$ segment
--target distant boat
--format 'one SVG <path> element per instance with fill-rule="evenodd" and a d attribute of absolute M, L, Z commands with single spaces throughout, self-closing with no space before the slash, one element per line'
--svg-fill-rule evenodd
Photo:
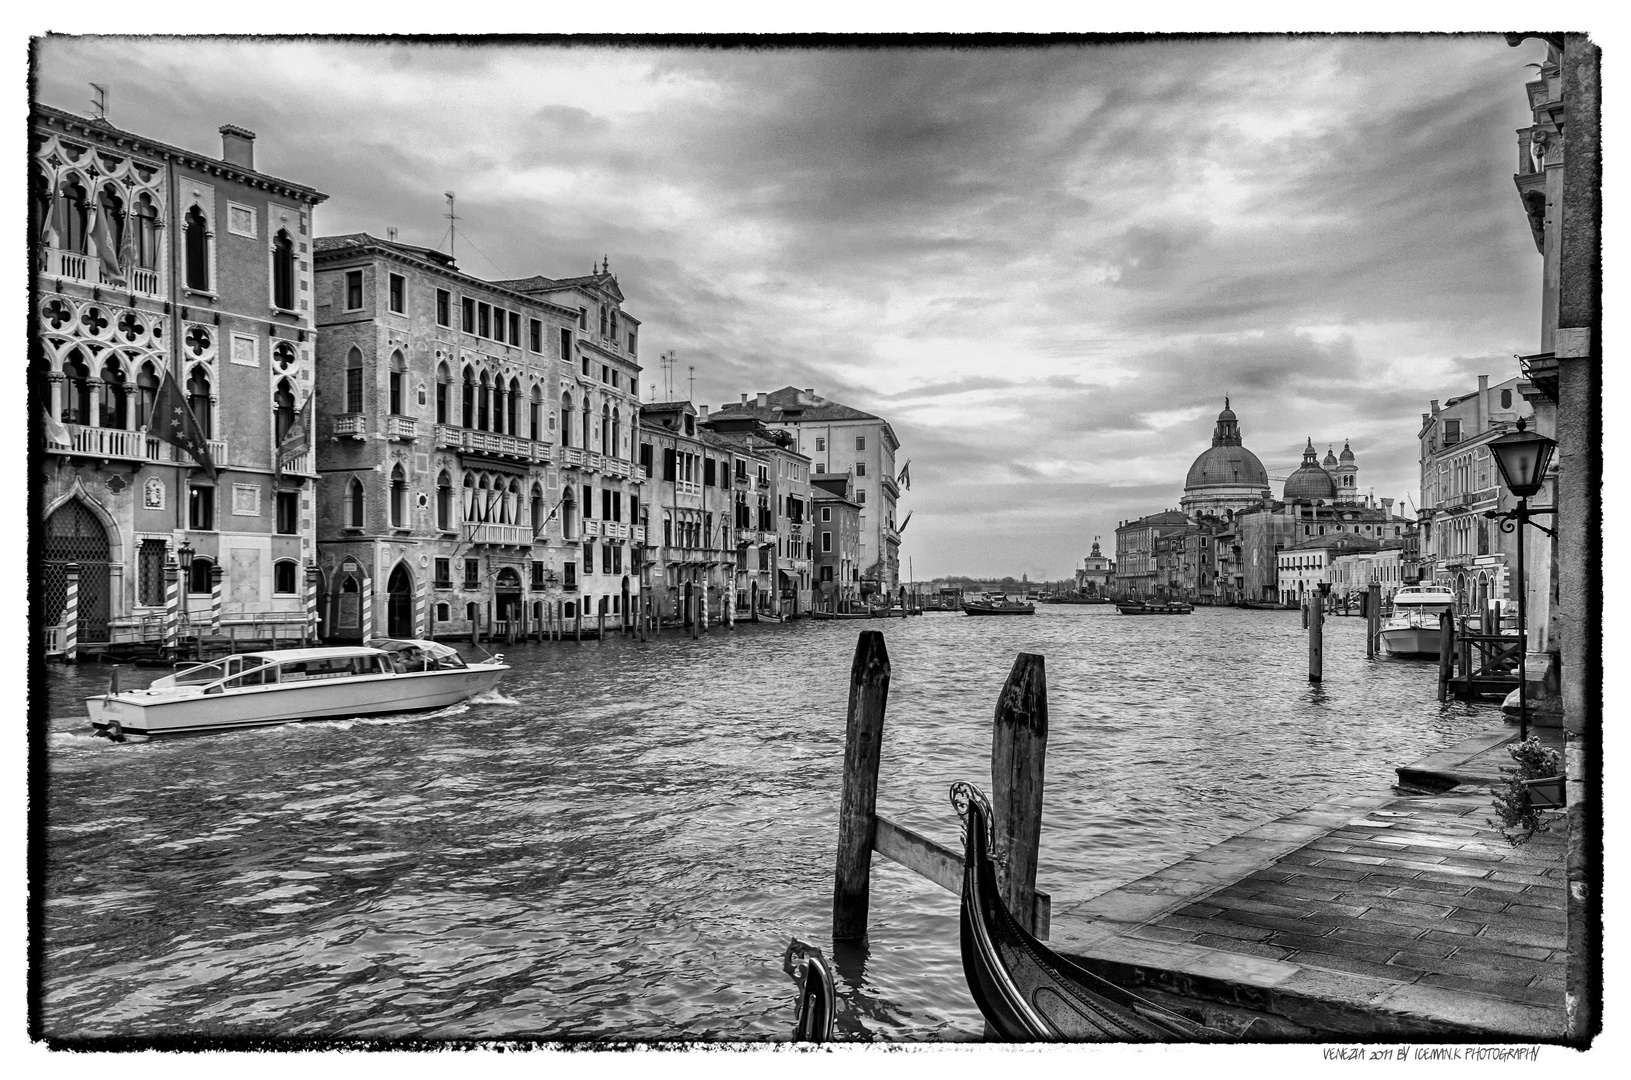
<path fill-rule="evenodd" d="M 1036 613 L 1034 604 L 1012 600 L 1001 594 L 987 596 L 977 600 L 963 601 L 962 610 L 969 615 L 1028 615 Z"/>
<path fill-rule="evenodd" d="M 1150 602 L 1126 601 L 1117 603 L 1118 612 L 1123 615 L 1166 615 L 1189 614 L 1193 612 L 1193 605 L 1180 602 Z"/>
<path fill-rule="evenodd" d="M 1392 598 L 1394 614 L 1379 628 L 1378 637 L 1382 647 L 1389 655 L 1402 657 L 1439 658 L 1440 614 L 1451 610 L 1455 602 L 1454 594 L 1444 587 L 1428 585 L 1424 586 L 1406 586 L 1398 590 Z"/>

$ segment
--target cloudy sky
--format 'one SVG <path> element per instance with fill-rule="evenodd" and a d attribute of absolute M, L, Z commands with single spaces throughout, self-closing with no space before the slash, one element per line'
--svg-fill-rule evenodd
<path fill-rule="evenodd" d="M 318 213 L 318 233 L 398 230 L 405 243 L 444 243 L 444 190 L 458 192 L 460 268 L 481 278 L 584 274 L 604 253 L 642 324 L 646 385 L 659 384 L 658 353 L 679 352 L 678 397 L 693 366 L 696 402 L 713 405 L 791 384 L 884 416 L 894 425 L 913 479 L 897 516 L 913 511 L 902 551 L 919 580 L 946 573 L 1065 577 L 1120 520 L 1178 505 L 1186 467 L 1205 446 L 1228 393 L 1249 446 L 1279 478 L 1295 468 L 1307 436 L 1321 449 L 1352 440 L 1362 490 L 1418 500 L 1415 433 L 1428 404 L 1516 374 L 1514 354 L 1538 351 L 1540 265 L 1513 185 L 1526 82 L 1545 48 L 1489 36 L 1227 37 L 1024 49 L 798 51 L 75 38 L 46 40 L 35 55 L 38 100 L 87 114 L 90 80 L 110 85 L 110 120 L 121 127 L 217 156 L 222 122 L 256 130 L 258 167 L 329 193 Z"/>

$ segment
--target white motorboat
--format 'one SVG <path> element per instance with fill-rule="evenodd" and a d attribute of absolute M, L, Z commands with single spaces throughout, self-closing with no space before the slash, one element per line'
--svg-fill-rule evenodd
<path fill-rule="evenodd" d="M 1392 598 L 1394 614 L 1381 625 L 1378 636 L 1382 649 L 1390 655 L 1402 657 L 1439 658 L 1440 614 L 1453 609 L 1455 595 L 1443 586 L 1403 586 Z"/>
<path fill-rule="evenodd" d="M 434 709 L 492 690 L 508 667 L 500 656 L 478 663 L 467 663 L 454 648 L 429 640 L 379 639 L 374 645 L 303 648 L 239 654 L 189 667 L 155 681 L 147 688 L 85 699 L 94 729 L 118 740 L 127 735 L 156 736 L 217 732 L 310 719 L 363 716 Z"/>

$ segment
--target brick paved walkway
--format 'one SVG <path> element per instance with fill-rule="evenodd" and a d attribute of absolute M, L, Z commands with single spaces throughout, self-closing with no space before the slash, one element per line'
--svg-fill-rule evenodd
<path fill-rule="evenodd" d="M 1513 849 L 1491 824 L 1489 788 L 1511 734 L 1500 730 L 1421 763 L 1450 769 L 1463 783 L 1439 795 L 1355 797 L 1328 801 L 1246 833 L 1129 885 L 1054 914 L 1053 945 L 1106 974 L 1226 1002 L 1274 1020 L 1253 1030 L 1298 1037 L 1318 1033 L 1468 1033 L 1485 1037 L 1554 1038 L 1562 1036 L 1565 931 L 1564 836 L 1560 827 Z"/>

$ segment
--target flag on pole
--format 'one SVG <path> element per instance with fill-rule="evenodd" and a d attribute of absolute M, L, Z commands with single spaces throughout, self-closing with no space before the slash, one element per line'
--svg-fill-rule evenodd
<path fill-rule="evenodd" d="M 908 460 L 902 468 L 897 478 L 897 482 L 908 491 L 910 488 L 910 477 L 909 472 L 910 460 Z"/>
<path fill-rule="evenodd" d="M 312 403 L 314 395 L 309 395 L 278 446 L 276 472 L 281 476 L 289 461 L 308 451 Z"/>
<path fill-rule="evenodd" d="M 98 253 L 104 284 L 122 287 L 127 282 L 119 264 L 118 246 L 113 236 L 113 216 L 109 202 L 104 198 L 96 208 L 96 218 L 92 233 Z"/>
<path fill-rule="evenodd" d="M 67 429 L 47 407 L 43 411 L 45 431 L 47 442 L 52 445 L 67 447 L 71 447 L 71 436 Z"/>
<path fill-rule="evenodd" d="M 153 436 L 188 452 L 208 474 L 212 480 L 217 478 L 217 470 L 210 456 L 208 444 L 195 415 L 166 368 L 156 395 L 150 432 Z"/>

